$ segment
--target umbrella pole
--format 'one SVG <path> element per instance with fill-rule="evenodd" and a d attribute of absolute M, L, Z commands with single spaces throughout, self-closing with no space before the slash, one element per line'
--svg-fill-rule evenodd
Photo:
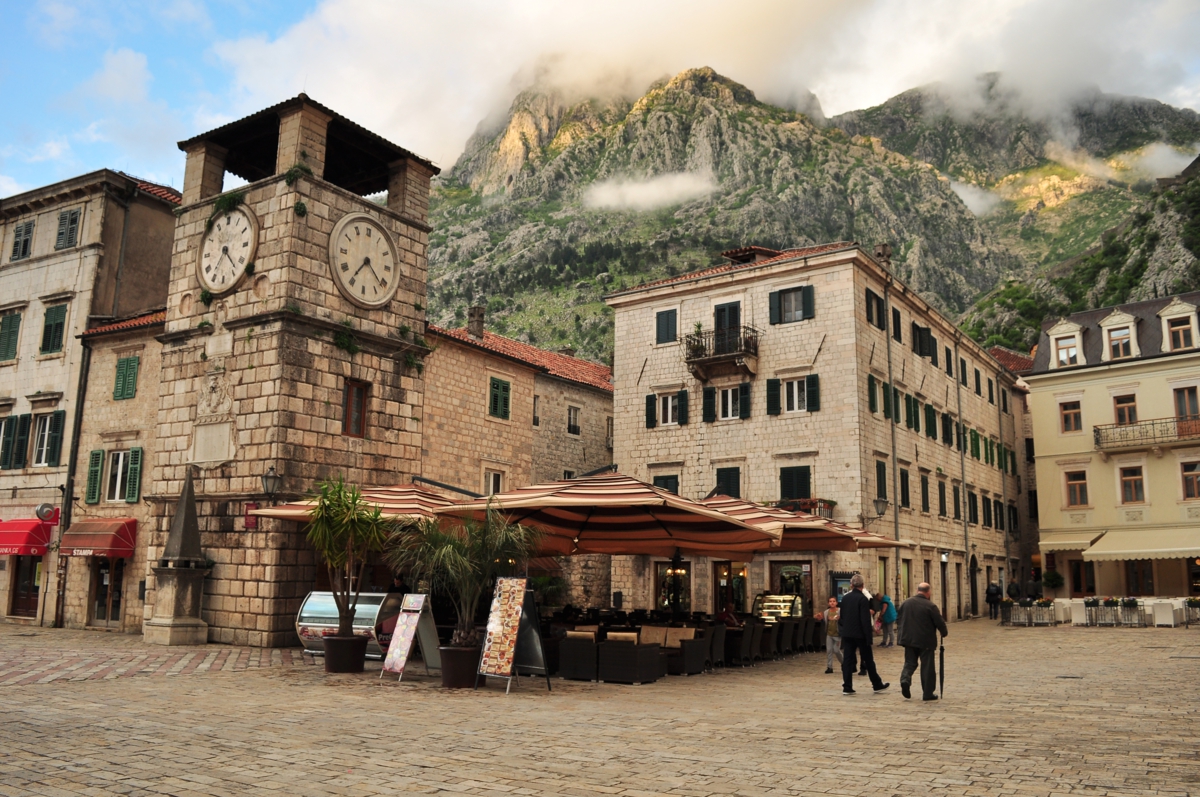
<path fill-rule="evenodd" d="M 945 655 L 944 640 L 944 636 L 942 636 L 940 641 L 939 662 L 939 697 L 944 698 L 944 678 L 945 674 L 944 669 Z"/>
<path fill-rule="evenodd" d="M 679 619 L 680 614 L 681 586 L 681 580 L 682 558 L 680 550 L 677 547 L 671 561 L 671 564 L 673 572 L 671 586 L 671 599 L 673 619 Z"/>

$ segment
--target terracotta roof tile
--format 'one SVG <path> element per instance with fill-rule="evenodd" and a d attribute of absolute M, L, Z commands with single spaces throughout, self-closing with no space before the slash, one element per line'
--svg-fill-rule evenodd
<path fill-rule="evenodd" d="M 166 315 L 165 310 L 158 311 L 114 322 L 84 331 L 83 336 L 89 337 L 111 332 L 123 331 L 148 327 L 165 324 Z"/>
<path fill-rule="evenodd" d="M 802 257 L 807 257 L 831 251 L 857 246 L 856 242 L 842 241 L 795 249 L 785 250 L 773 257 L 752 262 L 732 262 L 709 268 L 641 284 L 632 288 L 611 294 L 615 295 L 662 285 L 681 282 L 738 270 L 751 267 L 757 267 Z M 730 254 L 745 251 L 758 247 L 744 247 L 737 250 L 730 250 Z"/>
<path fill-rule="evenodd" d="M 988 353 L 1009 370 L 1018 374 L 1022 374 L 1032 370 L 1034 363 L 1033 358 L 1002 346 L 994 346 L 988 349 Z"/>
<path fill-rule="evenodd" d="M 139 189 L 158 198 L 177 205 L 181 204 L 182 197 L 181 192 L 173 188 L 159 184 L 147 181 L 133 175 L 123 172 L 119 173 L 137 182 Z"/>
<path fill-rule="evenodd" d="M 430 324 L 428 330 L 430 334 L 449 338 L 493 352 L 528 364 L 544 371 L 550 375 L 609 392 L 613 390 L 611 369 L 606 366 L 556 352 L 548 351 L 535 346 L 492 333 L 485 330 L 482 341 L 471 338 L 466 329 L 445 329 Z"/>

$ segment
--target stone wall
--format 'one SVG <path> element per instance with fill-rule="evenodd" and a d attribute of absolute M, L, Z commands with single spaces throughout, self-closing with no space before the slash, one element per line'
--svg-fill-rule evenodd
<path fill-rule="evenodd" d="M 569 470 L 575 477 L 612 463 L 612 451 L 608 442 L 609 423 L 613 416 L 612 393 L 544 374 L 537 374 L 535 392 L 538 397 L 538 423 L 533 429 L 534 464 L 533 483 L 563 479 Z M 579 409 L 579 434 L 571 434 L 568 429 L 568 411 L 571 406 Z"/>

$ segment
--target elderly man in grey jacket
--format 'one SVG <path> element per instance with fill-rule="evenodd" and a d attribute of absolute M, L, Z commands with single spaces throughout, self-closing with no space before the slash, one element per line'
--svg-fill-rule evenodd
<path fill-rule="evenodd" d="M 923 582 L 917 587 L 917 594 L 902 603 L 898 617 L 900 643 L 905 652 L 905 660 L 900 679 L 902 695 L 910 699 L 912 678 L 919 661 L 923 699 L 929 701 L 938 699 L 936 692 L 936 672 L 934 666 L 934 653 L 937 649 L 939 632 L 944 637 L 948 635 L 948 629 L 939 609 L 930 598 L 931 585 Z"/>

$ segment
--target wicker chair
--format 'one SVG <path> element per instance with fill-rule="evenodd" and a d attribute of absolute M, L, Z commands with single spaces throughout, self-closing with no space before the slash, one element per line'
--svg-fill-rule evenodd
<path fill-rule="evenodd" d="M 558 675 L 564 679 L 594 681 L 598 678 L 597 663 L 598 648 L 595 638 L 594 632 L 572 631 L 558 644 Z"/>
<path fill-rule="evenodd" d="M 778 644 L 780 628 L 779 623 L 772 623 L 768 625 L 764 623 L 762 632 L 760 648 L 761 658 L 764 661 L 772 660 L 778 657 Z"/>
<path fill-rule="evenodd" d="M 814 617 L 815 628 L 814 639 L 815 646 L 818 651 L 823 651 L 826 645 L 827 625 L 824 621 L 817 622 Z"/>
<path fill-rule="evenodd" d="M 615 683 L 638 684 L 651 683 L 659 679 L 662 674 L 661 647 L 656 644 L 640 644 L 636 642 L 617 639 L 609 639 L 598 645 L 598 674 L 601 681 Z"/>
<path fill-rule="evenodd" d="M 708 651 L 711 646 L 711 641 L 701 636 L 698 639 L 695 635 L 698 629 L 694 628 L 667 628 L 666 648 L 668 673 L 676 675 L 693 675 L 703 672 Z"/>
<path fill-rule="evenodd" d="M 778 649 L 781 656 L 789 656 L 793 654 L 794 648 L 795 626 L 800 620 L 796 618 L 784 618 L 779 621 L 780 629 Z"/>
<path fill-rule="evenodd" d="M 723 624 L 719 624 L 711 627 L 708 635 L 711 641 L 709 665 L 712 670 L 718 667 L 724 667 L 726 663 L 725 654 L 725 649 L 727 634 L 727 627 Z"/>
<path fill-rule="evenodd" d="M 815 618 L 809 616 L 806 620 L 804 632 L 804 648 L 811 652 L 816 652 L 815 641 L 814 643 L 816 625 Z"/>
<path fill-rule="evenodd" d="M 763 647 L 762 642 L 765 628 L 763 623 L 755 621 L 751 627 L 748 623 L 748 630 L 752 635 L 750 649 L 751 661 L 763 659 Z"/>

